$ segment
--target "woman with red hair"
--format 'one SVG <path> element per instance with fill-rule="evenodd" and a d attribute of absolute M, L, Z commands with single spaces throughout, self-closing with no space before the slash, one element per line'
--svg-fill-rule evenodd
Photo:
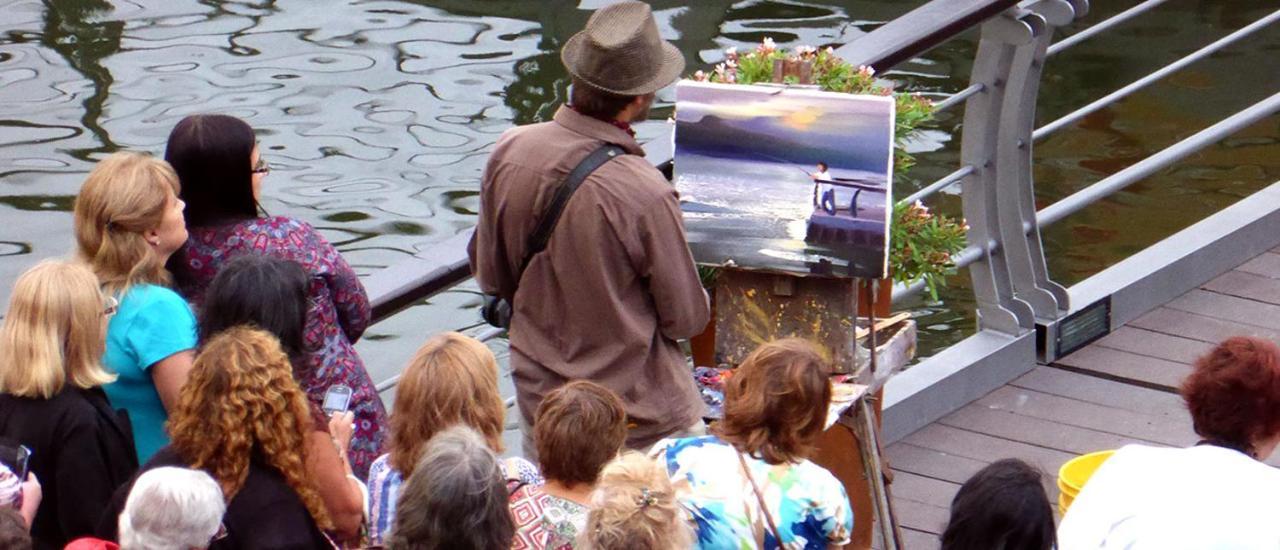
<path fill-rule="evenodd" d="M 1134 444 L 1120 449 L 1097 470 L 1075 500 L 1059 529 L 1060 550 L 1127 548 L 1224 548 L 1243 549 L 1280 548 L 1280 522 L 1274 521 L 1280 509 L 1275 503 L 1280 491 L 1280 471 L 1263 463 L 1280 442 L 1280 348 L 1267 340 L 1233 336 L 1196 361 L 1192 372 L 1184 381 L 1180 390 L 1201 441 L 1190 448 L 1161 448 Z"/>

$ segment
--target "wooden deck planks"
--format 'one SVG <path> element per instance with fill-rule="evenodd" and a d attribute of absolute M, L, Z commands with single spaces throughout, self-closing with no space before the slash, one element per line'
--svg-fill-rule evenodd
<path fill-rule="evenodd" d="M 1280 332 L 1262 327 L 1198 314 L 1166 307 L 1160 307 L 1140 317 L 1129 324 L 1130 326 L 1167 334 L 1173 334 L 1213 344 L 1232 336 L 1241 335 L 1255 336 L 1280 341 Z"/>
<path fill-rule="evenodd" d="M 1268 252 L 1264 253 L 1252 259 L 1237 267 L 1235 271 L 1239 271 L 1254 274 L 1272 278 L 1280 278 L 1280 254 L 1275 253 L 1280 251 L 1280 247 Z"/>
<path fill-rule="evenodd" d="M 1230 271 L 1203 285 L 1203 289 L 1218 293 L 1271 304 L 1280 304 L 1280 279 L 1273 278 L 1241 271 Z"/>
<path fill-rule="evenodd" d="M 1217 293 L 1202 289 L 1195 289 L 1168 303 L 1167 307 L 1220 319 L 1259 326 L 1271 330 L 1280 330 L 1280 306 Z"/>
<path fill-rule="evenodd" d="M 1096 342 L 1094 346 L 1112 349 L 1189 365 L 1212 348 L 1213 344 L 1177 335 L 1165 334 L 1136 327 L 1122 326 Z"/>
<path fill-rule="evenodd" d="M 1280 252 L 1279 248 L 1261 255 L 1146 314 L 1051 366 L 1040 365 L 1021 377 L 889 446 L 885 455 L 896 476 L 892 489 L 908 548 L 938 549 L 937 533 L 945 528 L 947 508 L 960 484 L 988 463 L 1007 457 L 1020 458 L 1044 470 L 1051 500 L 1057 497 L 1054 482 L 1059 465 L 1077 455 L 1132 443 L 1178 446 L 1192 445 L 1198 440 L 1177 388 L 1197 358 L 1231 335 L 1251 335 L 1280 342 Z M 1267 462 L 1280 467 L 1280 456 L 1273 455 Z"/>
<path fill-rule="evenodd" d="M 1123 384 L 1097 377 L 1047 366 L 1039 366 L 1008 385 L 1084 402 L 1151 415 L 1186 419 L 1182 398 L 1172 392 L 1155 390 L 1139 386 Z"/>
<path fill-rule="evenodd" d="M 1190 370 L 1190 365 L 1096 345 L 1091 345 L 1058 360 L 1055 364 L 1129 383 L 1173 390 Z"/>

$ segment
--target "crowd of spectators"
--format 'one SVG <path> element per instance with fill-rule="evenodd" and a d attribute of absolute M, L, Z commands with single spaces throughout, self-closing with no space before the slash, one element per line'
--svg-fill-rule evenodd
<path fill-rule="evenodd" d="M 370 302 L 350 265 L 313 227 L 293 218 L 264 215 L 258 200 L 269 168 L 248 123 L 227 115 L 192 115 L 170 133 L 164 160 L 122 151 L 103 158 L 86 178 L 74 206 L 75 258 L 43 261 L 17 277 L 0 334 L 0 548 L 95 550 L 358 548 L 485 550 L 523 549 L 664 550 L 691 548 L 831 548 L 849 544 L 857 521 L 843 482 L 812 460 L 832 403 L 832 364 L 814 343 L 792 338 L 763 343 L 738 366 L 724 387 L 724 416 L 708 428 L 678 341 L 707 324 L 708 304 L 689 254 L 674 192 L 645 160 L 628 123 L 645 118 L 656 93 L 684 69 L 678 51 L 662 40 L 646 3 L 621 2 L 599 9 L 561 53 L 574 82 L 570 102 L 550 122 L 512 130 L 499 141 L 482 184 L 481 220 L 469 253 L 481 288 L 509 304 L 512 366 L 525 457 L 503 457 L 508 406 L 500 395 L 498 359 L 485 344 L 455 331 L 430 336 L 403 369 L 390 417 L 353 345 L 370 323 Z M 989 464 L 959 488 L 940 542 L 943 549 L 1276 548 L 1280 534 L 1268 504 L 1280 490 L 1280 472 L 1262 463 L 1280 443 L 1280 348 L 1258 338 L 1232 338 L 1200 359 L 1180 390 L 1203 442 L 1188 449 L 1125 446 L 1100 468 L 1057 528 L 1041 471 L 1016 459 Z M 586 172 L 556 239 L 525 239 L 560 182 L 604 142 L 626 152 Z"/>

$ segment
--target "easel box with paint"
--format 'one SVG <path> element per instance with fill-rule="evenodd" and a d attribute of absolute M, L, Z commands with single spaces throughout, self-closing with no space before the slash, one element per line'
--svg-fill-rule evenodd
<path fill-rule="evenodd" d="M 887 276 L 888 224 L 891 211 L 894 102 L 891 97 L 841 94 L 785 87 L 731 85 L 683 81 L 677 87 L 674 168 L 690 245 L 697 262 L 784 274 L 871 278 Z M 814 180 L 820 162 L 827 166 L 830 179 Z"/>

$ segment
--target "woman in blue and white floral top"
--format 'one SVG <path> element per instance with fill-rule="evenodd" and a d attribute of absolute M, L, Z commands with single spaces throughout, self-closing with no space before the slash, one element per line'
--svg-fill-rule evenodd
<path fill-rule="evenodd" d="M 810 343 L 799 339 L 787 339 L 763 345 L 752 353 L 725 384 L 725 419 L 711 428 L 714 435 L 659 441 L 652 454 L 667 468 L 677 495 L 696 531 L 697 547 L 706 550 L 734 549 L 822 549 L 849 543 L 854 520 L 849 500 L 840 481 L 825 469 L 808 460 L 818 436 L 822 433 L 831 393 L 829 380 L 830 366 Z"/>

